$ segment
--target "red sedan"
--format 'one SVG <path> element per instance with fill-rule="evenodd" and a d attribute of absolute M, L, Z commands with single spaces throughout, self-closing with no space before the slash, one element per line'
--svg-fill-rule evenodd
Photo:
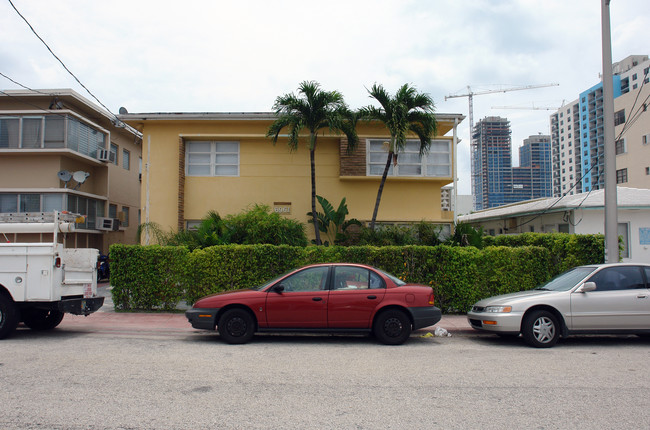
<path fill-rule="evenodd" d="M 373 267 L 356 264 L 335 263 L 306 266 L 284 275 L 256 288 L 224 292 L 200 298 L 185 315 L 194 328 L 210 330 L 217 328 L 222 338 L 229 343 L 247 343 L 258 332 L 276 332 L 373 333 L 380 342 L 395 345 L 405 343 L 413 330 L 433 325 L 441 319 L 441 312 L 434 304 L 434 295 L 431 287 L 408 284 L 393 276 Z"/>

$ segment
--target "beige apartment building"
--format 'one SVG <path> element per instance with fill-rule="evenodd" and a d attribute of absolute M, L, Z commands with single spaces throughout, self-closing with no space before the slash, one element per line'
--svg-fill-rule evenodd
<path fill-rule="evenodd" d="M 112 243 L 136 244 L 136 234 L 139 222 L 141 157 L 142 149 L 140 134 L 117 119 L 111 114 L 70 89 L 53 90 L 7 90 L 0 93 L 0 215 L 19 212 L 40 212 L 67 211 L 84 215 L 85 222 L 77 225 L 77 232 L 65 234 L 66 247 L 95 247 L 105 254 Z M 0 235 L 0 240 L 33 242 L 47 240 L 42 233 L 18 234 Z"/>
<path fill-rule="evenodd" d="M 616 165 L 617 185 L 626 187 L 650 189 L 650 113 L 647 109 L 650 95 L 650 61 L 646 61 L 639 67 L 628 74 L 630 91 L 621 95 L 614 100 L 615 110 L 619 115 L 621 122 L 615 127 L 616 145 Z"/>

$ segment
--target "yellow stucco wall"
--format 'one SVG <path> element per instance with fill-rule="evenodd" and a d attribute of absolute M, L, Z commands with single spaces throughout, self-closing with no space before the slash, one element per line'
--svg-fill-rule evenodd
<path fill-rule="evenodd" d="M 240 142 L 240 173 L 238 177 L 186 177 L 184 181 L 183 200 L 184 220 L 200 220 L 212 209 L 223 216 L 240 212 L 254 204 L 264 204 L 273 208 L 275 202 L 291 202 L 291 213 L 286 215 L 307 224 L 311 195 L 309 153 L 304 144 L 295 152 L 290 152 L 282 137 L 275 146 L 264 135 L 271 121 L 189 121 L 175 120 L 171 121 L 145 121 L 138 124 L 143 132 L 142 222 L 155 222 L 167 231 L 176 229 L 178 222 L 179 194 L 179 151 L 181 140 L 235 140 Z M 348 217 L 366 221 L 371 219 L 379 183 L 381 177 L 340 177 L 339 136 L 319 136 L 316 153 L 316 180 L 317 194 L 326 198 L 335 206 L 346 196 L 349 213 Z M 423 220 L 439 223 L 449 223 L 452 218 L 451 212 L 442 212 L 440 206 L 441 187 L 450 183 L 452 178 L 389 178 L 385 185 L 378 216 L 378 222 L 415 222 Z M 375 125 L 362 125 L 357 129 L 361 139 L 387 137 L 386 131 Z M 305 228 L 309 236 L 313 235 L 312 228 Z"/>

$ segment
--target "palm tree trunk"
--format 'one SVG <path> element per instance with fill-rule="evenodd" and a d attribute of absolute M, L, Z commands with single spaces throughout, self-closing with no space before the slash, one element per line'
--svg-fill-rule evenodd
<path fill-rule="evenodd" d="M 315 231 L 315 239 L 316 245 L 321 245 L 320 231 L 319 226 L 316 208 L 316 191 L 315 168 L 315 146 L 314 144 L 310 151 L 311 178 L 311 202 L 313 222 L 314 227 Z"/>
<path fill-rule="evenodd" d="M 393 156 L 393 152 L 390 151 L 387 158 L 387 162 L 385 166 L 378 191 L 375 205 L 371 222 L 370 229 L 374 232 L 376 220 L 384 186 Z"/>

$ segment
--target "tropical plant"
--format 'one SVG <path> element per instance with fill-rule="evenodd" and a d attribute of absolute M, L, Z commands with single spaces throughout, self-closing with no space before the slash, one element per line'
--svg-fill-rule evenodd
<path fill-rule="evenodd" d="M 285 218 L 272 211 L 268 205 L 256 205 L 240 213 L 227 216 L 223 218 L 215 211 L 208 212 L 196 229 L 166 233 L 159 233 L 158 243 L 168 246 L 185 246 L 190 250 L 206 248 L 211 246 L 233 244 L 260 244 L 304 246 L 308 243 L 303 224 L 296 220 Z"/>
<path fill-rule="evenodd" d="M 477 248 L 483 248 L 483 231 L 481 227 L 476 228 L 469 224 L 461 222 L 458 222 L 455 226 L 453 234 L 447 239 L 446 244 L 454 246 L 473 246 Z"/>
<path fill-rule="evenodd" d="M 329 239 L 326 243 L 339 244 L 347 240 L 346 230 L 352 225 L 361 226 L 361 222 L 353 218 L 349 220 L 345 219 L 349 212 L 347 206 L 345 196 L 341 201 L 336 211 L 333 206 L 328 200 L 321 196 L 316 196 L 324 212 L 318 212 L 317 215 L 319 222 L 319 228 L 321 232 L 326 233 Z"/>
<path fill-rule="evenodd" d="M 294 219 L 286 218 L 277 213 L 272 211 L 268 205 L 259 205 L 257 204 L 247 210 L 235 215 L 230 215 L 226 217 L 224 222 L 225 226 L 227 243 L 234 244 L 265 244 L 278 245 L 303 246 L 307 246 L 307 238 L 304 229 L 304 224 Z"/>
<path fill-rule="evenodd" d="M 382 107 L 368 106 L 360 109 L 359 118 L 363 120 L 374 120 L 382 122 L 390 133 L 390 140 L 388 144 L 388 154 L 386 163 L 380 183 L 369 229 L 374 230 L 383 190 L 391 163 L 396 165 L 399 153 L 405 148 L 408 133 L 416 135 L 420 141 L 419 153 L 421 157 L 428 152 L 431 141 L 437 130 L 437 122 L 434 114 L 435 106 L 432 98 L 427 93 L 420 93 L 412 86 L 405 84 L 392 96 L 386 91 L 382 85 L 375 84 L 368 91 L 371 97 L 377 100 Z"/>
<path fill-rule="evenodd" d="M 277 97 L 273 107 L 278 118 L 270 125 L 266 135 L 276 144 L 280 133 L 284 128 L 288 128 L 288 146 L 291 151 L 297 151 L 301 131 L 306 130 L 309 134 L 308 146 L 310 157 L 311 179 L 311 213 L 317 245 L 321 244 L 319 223 L 316 208 L 315 152 L 317 144 L 318 132 L 326 127 L 333 133 L 344 133 L 347 138 L 347 151 L 353 151 L 358 141 L 355 129 L 355 117 L 345 103 L 342 94 L 337 91 L 325 91 L 321 89 L 319 84 L 313 81 L 303 81 L 298 88 L 299 96 L 291 93 Z"/>
<path fill-rule="evenodd" d="M 166 238 L 166 233 L 162 229 L 158 223 L 152 222 L 146 222 L 139 225 L 136 232 L 136 243 L 142 243 L 143 237 L 146 243 L 143 244 L 147 245 L 152 244 L 149 242 L 159 243 L 163 243 Z"/>
<path fill-rule="evenodd" d="M 443 229 L 441 225 L 437 225 L 423 221 L 410 225 L 382 225 L 373 230 L 364 226 L 361 230 L 358 238 L 357 245 L 382 246 L 403 246 L 407 245 L 430 246 L 440 245 L 442 242 L 440 238 Z"/>

